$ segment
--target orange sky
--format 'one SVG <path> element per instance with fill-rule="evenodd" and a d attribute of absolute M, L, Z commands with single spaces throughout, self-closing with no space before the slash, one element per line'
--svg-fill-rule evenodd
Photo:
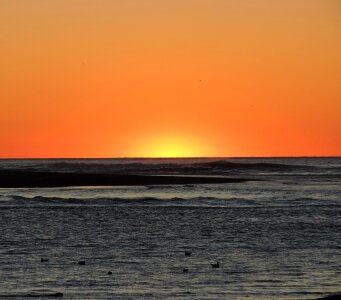
<path fill-rule="evenodd" d="M 143 156 L 284 156 L 341 155 L 341 2 L 336 0 L 68 0 L 0 0 L 0 157 L 112 157 Z"/>

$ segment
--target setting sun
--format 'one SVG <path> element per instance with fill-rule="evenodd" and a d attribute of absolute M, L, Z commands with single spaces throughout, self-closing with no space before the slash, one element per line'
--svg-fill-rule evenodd
<path fill-rule="evenodd" d="M 0 158 L 71 158 L 129 157 L 240 156 L 298 156 L 341 155 L 341 71 L 341 44 L 340 1 L 314 0 L 309 1 L 237 0 L 216 0 L 212 1 L 182 0 L 163 1 L 151 0 L 128 1 L 108 0 L 37 0 L 33 1 L 0 1 Z"/>
<path fill-rule="evenodd" d="M 176 135 L 172 135 L 166 136 L 161 135 L 147 138 L 139 142 L 132 148 L 131 153 L 137 153 L 139 157 L 149 157 L 168 158 L 191 157 L 200 157 L 209 156 L 210 153 L 212 153 L 211 147 L 205 145 L 204 141 L 192 137 Z"/>
<path fill-rule="evenodd" d="M 3 233 L 0 237 L 0 298 L 129 299 L 294 299 L 341 299 L 340 289 L 341 181 L 341 0 L 0 0 L 0 227 Z"/>

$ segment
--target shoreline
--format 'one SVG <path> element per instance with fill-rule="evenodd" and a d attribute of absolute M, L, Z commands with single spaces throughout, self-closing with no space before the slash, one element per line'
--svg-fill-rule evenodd
<path fill-rule="evenodd" d="M 233 183 L 238 183 L 255 180 L 257 179 L 232 178 L 200 176 L 196 177 L 192 176 L 152 175 L 102 174 L 86 173 L 51 172 L 37 172 L 29 171 L 7 170 L 0 170 L 0 188 L 37 188 L 44 187 L 48 188 L 57 187 L 84 186 L 130 186 L 153 185 L 170 185 L 193 184 L 210 184 Z"/>

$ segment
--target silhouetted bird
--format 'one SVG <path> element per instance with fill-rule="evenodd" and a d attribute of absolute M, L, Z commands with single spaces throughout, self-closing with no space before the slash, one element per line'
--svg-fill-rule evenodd
<path fill-rule="evenodd" d="M 211 264 L 212 268 L 219 268 L 220 264 L 218 261 L 217 263 Z"/>
<path fill-rule="evenodd" d="M 41 257 L 41 262 L 48 262 L 49 260 L 50 259 L 42 258 Z"/>
<path fill-rule="evenodd" d="M 183 273 L 188 273 L 189 269 L 185 267 L 184 269 L 183 267 Z"/>
<path fill-rule="evenodd" d="M 186 251 L 185 252 L 185 256 L 191 256 L 192 252 Z"/>
<path fill-rule="evenodd" d="M 109 275 L 112 275 L 112 272 L 110 271 L 109 270 L 107 274 Z"/>
<path fill-rule="evenodd" d="M 81 265 L 85 265 L 85 261 L 79 261 L 78 264 Z"/>

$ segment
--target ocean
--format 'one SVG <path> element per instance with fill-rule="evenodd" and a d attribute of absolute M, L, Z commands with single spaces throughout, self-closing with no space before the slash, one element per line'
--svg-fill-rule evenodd
<path fill-rule="evenodd" d="M 0 188 L 0 299 L 29 299 L 34 295 L 43 297 L 58 292 L 63 293 L 63 299 L 315 299 L 341 290 L 341 158 L 199 158 L 195 159 L 71 159 L 29 160 L 0 160 L 0 170 L 71 173 L 194 176 L 242 178 L 249 181 L 235 183 L 116 186 L 98 186 L 39 188 Z M 220 261 L 220 268 L 212 268 L 211 264 Z M 191 256 L 185 256 L 185 251 L 191 252 Z M 78 261 L 85 261 L 85 265 L 79 265 Z M 188 268 L 188 273 L 183 273 L 183 268 Z"/>

